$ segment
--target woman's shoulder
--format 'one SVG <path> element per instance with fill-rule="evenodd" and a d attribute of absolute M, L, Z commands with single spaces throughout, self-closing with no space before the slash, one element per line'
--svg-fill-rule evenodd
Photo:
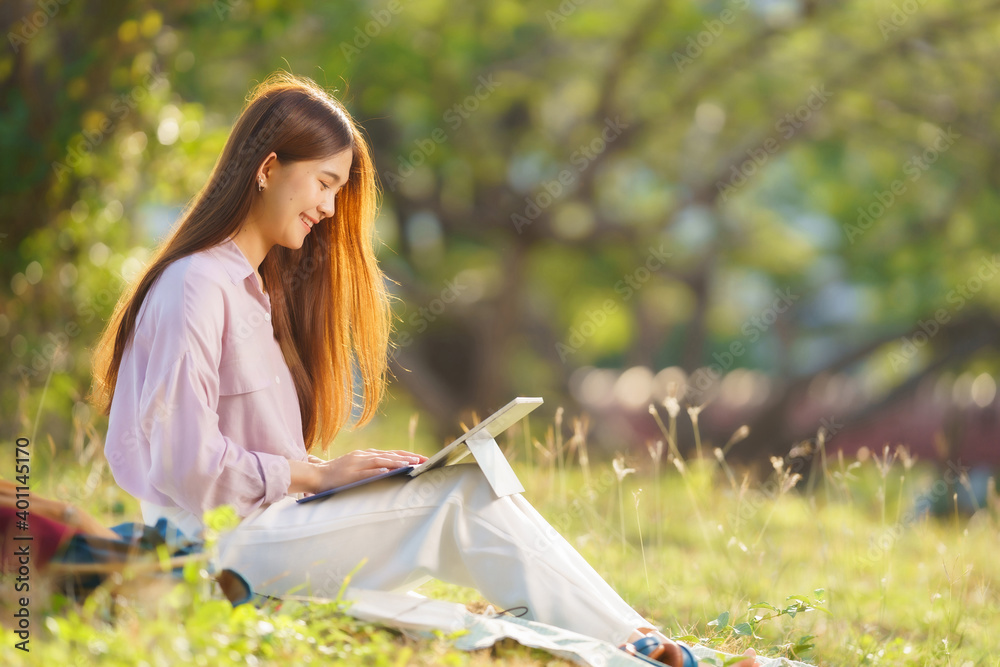
<path fill-rule="evenodd" d="M 223 314 L 229 291 L 234 287 L 225 270 L 214 257 L 210 250 L 206 249 L 177 259 L 167 265 L 151 286 L 144 300 L 142 311 L 150 311 L 152 318 L 139 317 L 153 322 L 178 324 L 217 319 Z"/>
<path fill-rule="evenodd" d="M 176 288 L 183 287 L 197 290 L 219 288 L 231 283 L 225 268 L 215 255 L 212 248 L 207 248 L 174 260 L 166 266 L 157 282 Z"/>

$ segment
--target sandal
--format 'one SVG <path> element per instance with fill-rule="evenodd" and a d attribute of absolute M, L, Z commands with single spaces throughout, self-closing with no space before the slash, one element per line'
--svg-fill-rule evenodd
<path fill-rule="evenodd" d="M 619 647 L 628 654 L 650 664 L 659 666 L 666 665 L 673 667 L 696 667 L 698 663 L 690 649 L 683 644 L 672 642 L 665 644 L 655 637 L 648 635 L 633 642 L 627 643 Z"/>

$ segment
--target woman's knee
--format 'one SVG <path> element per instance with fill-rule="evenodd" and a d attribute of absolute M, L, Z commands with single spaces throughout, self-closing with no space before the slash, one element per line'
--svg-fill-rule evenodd
<path fill-rule="evenodd" d="M 417 503 L 429 503 L 437 504 L 449 496 L 460 496 L 464 502 L 470 502 L 480 496 L 486 499 L 492 496 L 492 490 L 482 471 L 477 464 L 460 464 L 434 469 L 415 478 L 409 483 L 415 485 L 411 498 Z"/>

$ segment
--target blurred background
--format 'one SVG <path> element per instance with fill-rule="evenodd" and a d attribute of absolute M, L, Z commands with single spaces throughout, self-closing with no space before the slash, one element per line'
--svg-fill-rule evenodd
<path fill-rule="evenodd" d="M 374 0 L 367 2 L 4 0 L 0 20 L 7 43 L 0 54 L 0 273 L 3 439 L 32 435 L 58 449 L 86 434 L 101 436 L 107 422 L 85 403 L 92 347 L 126 281 L 132 279 L 205 181 L 251 88 L 277 68 L 312 78 L 342 99 L 371 139 L 383 189 L 379 256 L 395 294 L 394 379 L 382 420 L 416 411 L 439 440 L 520 395 L 545 397 L 540 419 L 550 423 L 557 407 L 589 418 L 592 451 L 638 450 L 661 436 L 649 405 L 664 419 L 679 408 L 682 433 L 692 406 L 705 445 L 722 446 L 742 424 L 750 433 L 729 455 L 765 461 L 823 433 L 826 447 L 849 455 L 903 442 L 921 458 L 991 464 L 1000 458 L 996 381 L 1000 302 L 1000 115 L 1000 2 L 740 0 L 718 2 Z"/>

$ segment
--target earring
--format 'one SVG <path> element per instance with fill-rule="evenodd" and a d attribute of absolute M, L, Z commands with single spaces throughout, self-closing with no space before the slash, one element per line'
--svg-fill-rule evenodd
<path fill-rule="evenodd" d="M 258 180 L 258 191 L 261 192 L 262 192 L 264 188 L 263 184 L 263 180 L 262 178 Z"/>

